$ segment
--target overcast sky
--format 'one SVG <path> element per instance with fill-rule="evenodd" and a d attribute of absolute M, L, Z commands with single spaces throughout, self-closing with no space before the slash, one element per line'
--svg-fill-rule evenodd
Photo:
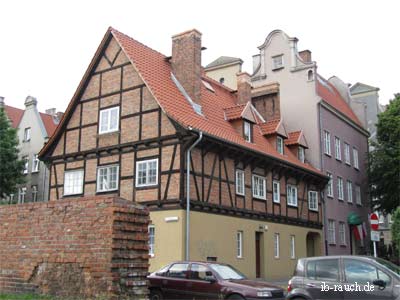
<path fill-rule="evenodd" d="M 399 2 L 394 0 L 379 1 L 359 0 L 312 1 L 302 0 L 224 1 L 220 0 L 182 1 L 163 0 L 127 1 L 74 1 L 0 1 L 0 95 L 5 97 L 6 104 L 22 108 L 27 94 L 38 98 L 40 112 L 53 106 L 60 110 L 65 110 L 109 25 L 166 55 L 171 54 L 171 35 L 196 27 L 203 34 L 202 41 L 207 50 L 203 52 L 202 62 L 204 66 L 221 55 L 239 57 L 244 60 L 243 70 L 252 73 L 252 55 L 259 53 L 257 47 L 262 44 L 269 33 L 275 29 L 282 29 L 290 36 L 298 37 L 298 50 L 310 49 L 318 67 L 318 72 L 327 79 L 334 74 L 349 83 L 362 82 L 380 88 L 380 103 L 387 104 L 395 92 L 399 92 L 400 48 Z"/>

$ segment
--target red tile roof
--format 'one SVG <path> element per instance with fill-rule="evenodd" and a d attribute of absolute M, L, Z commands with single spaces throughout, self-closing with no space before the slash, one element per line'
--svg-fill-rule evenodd
<path fill-rule="evenodd" d="M 261 130 L 253 130 L 254 143 L 248 143 L 244 139 L 235 129 L 231 123 L 225 120 L 224 115 L 224 108 L 232 107 L 236 105 L 236 96 L 228 89 L 207 77 L 202 77 L 213 87 L 214 92 L 210 91 L 203 85 L 201 85 L 201 100 L 203 116 L 196 113 L 191 105 L 177 87 L 171 77 L 172 71 L 170 63 L 166 56 L 148 47 L 126 35 L 112 28 L 109 28 L 74 96 L 74 97 L 67 109 L 65 115 L 72 113 L 73 101 L 78 101 L 79 90 L 83 85 L 90 73 L 90 68 L 95 65 L 96 58 L 101 52 L 101 48 L 109 37 L 109 32 L 113 35 L 143 80 L 158 103 L 166 114 L 184 127 L 187 128 L 191 127 L 195 130 L 203 131 L 204 134 L 226 142 L 234 144 L 253 151 L 285 162 L 296 167 L 307 170 L 315 174 L 322 175 L 322 173 L 308 164 L 301 163 L 290 151 L 286 151 L 284 155 L 279 154 L 276 150 L 261 133 Z M 64 116 L 63 120 L 52 139 L 48 142 L 42 150 L 39 156 L 44 156 L 52 143 L 62 132 L 63 124 L 68 118 Z"/>
<path fill-rule="evenodd" d="M 279 119 L 275 119 L 266 122 L 259 125 L 261 130 L 261 132 L 263 135 L 267 135 L 276 134 L 278 131 L 281 120 Z"/>
<path fill-rule="evenodd" d="M 11 121 L 11 125 L 13 128 L 17 128 L 24 112 L 24 110 L 13 107 L 6 105 L 4 106 L 4 110 L 6 114 Z"/>
<path fill-rule="evenodd" d="M 57 127 L 57 125 L 59 124 L 55 123 L 53 116 L 44 113 L 40 113 L 41 118 L 46 129 L 48 137 L 51 137 L 55 131 Z"/>
<path fill-rule="evenodd" d="M 327 103 L 332 107 L 345 116 L 354 123 L 364 129 L 364 127 L 346 101 L 342 98 L 340 94 L 334 86 L 329 82 L 323 78 L 319 75 L 317 75 L 317 82 L 316 86 L 317 90 L 317 94 Z"/>
<path fill-rule="evenodd" d="M 240 105 L 237 105 L 232 107 L 226 108 L 224 110 L 226 120 L 233 120 L 241 118 L 242 112 L 246 105 L 244 104 Z"/>
<path fill-rule="evenodd" d="M 301 136 L 301 131 L 297 131 L 293 132 L 289 132 L 288 134 L 288 138 L 285 142 L 286 145 L 288 146 L 292 145 L 299 144 L 299 140 Z"/>

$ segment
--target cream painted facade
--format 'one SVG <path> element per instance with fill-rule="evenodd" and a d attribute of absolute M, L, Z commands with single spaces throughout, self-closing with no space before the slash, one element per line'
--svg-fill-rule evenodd
<path fill-rule="evenodd" d="M 241 218 L 201 212 L 191 212 L 190 221 L 191 238 L 190 243 L 190 259 L 204 261 L 209 257 L 217 258 L 218 262 L 228 263 L 235 267 L 251 278 L 256 278 L 256 233 L 258 233 L 260 240 L 261 277 L 270 280 L 286 279 L 291 276 L 298 258 L 307 256 L 307 234 L 310 233 L 316 236 L 313 250 L 315 255 L 322 255 L 322 230 Z M 150 216 L 155 229 L 155 247 L 154 256 L 150 260 L 150 271 L 154 271 L 175 260 L 184 260 L 186 210 L 169 210 L 167 211 L 151 211 Z M 243 232 L 242 258 L 237 257 L 237 231 Z M 274 235 L 279 233 L 279 258 L 274 257 Z M 295 237 L 295 258 L 290 257 L 291 236 Z M 165 218 L 178 217 L 176 222 L 166 222 Z"/>
<path fill-rule="evenodd" d="M 206 72 L 207 76 L 221 83 L 221 78 L 223 78 L 223 84 L 229 88 L 236 90 L 237 88 L 237 78 L 236 74 L 241 72 L 241 64 L 237 63 L 233 64 L 225 65 L 213 68 L 206 69 Z"/>

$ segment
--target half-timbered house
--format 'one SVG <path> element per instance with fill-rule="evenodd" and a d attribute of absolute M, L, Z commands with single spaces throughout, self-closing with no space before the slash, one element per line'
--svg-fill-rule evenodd
<path fill-rule="evenodd" d="M 201 64 L 201 34 L 195 29 L 172 37 L 172 56 L 168 57 L 111 28 L 106 33 L 65 113 L 55 133 L 40 153 L 40 158 L 48 162 L 51 171 L 50 200 L 80 196 L 112 194 L 147 205 L 151 212 L 150 239 L 151 271 L 169 262 L 187 258 L 199 260 L 216 260 L 232 264 L 251 277 L 280 278 L 291 274 L 296 258 L 321 253 L 322 213 L 320 193 L 328 178 L 309 165 L 300 161 L 285 141 L 293 134 L 286 132 L 283 121 L 258 111 L 256 107 L 269 107 L 271 99 L 279 98 L 279 87 L 258 88 L 258 97 L 252 104 L 250 78 L 246 73 L 238 74 L 238 90 L 234 91 L 205 76 Z M 300 139 L 292 139 L 290 146 L 302 147 Z M 190 200 L 190 223 L 187 219 L 187 200 Z"/>

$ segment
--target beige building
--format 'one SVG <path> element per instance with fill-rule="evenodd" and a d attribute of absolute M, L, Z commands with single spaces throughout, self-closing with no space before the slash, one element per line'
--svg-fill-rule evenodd
<path fill-rule="evenodd" d="M 239 58 L 224 56 L 222 56 L 212 62 L 205 67 L 205 71 L 207 76 L 230 88 L 230 89 L 235 90 L 237 89 L 237 77 L 236 75 L 242 71 L 242 67 L 243 61 Z"/>

